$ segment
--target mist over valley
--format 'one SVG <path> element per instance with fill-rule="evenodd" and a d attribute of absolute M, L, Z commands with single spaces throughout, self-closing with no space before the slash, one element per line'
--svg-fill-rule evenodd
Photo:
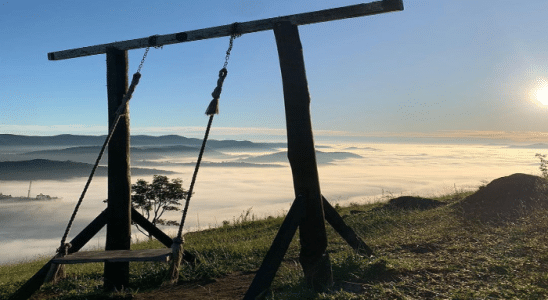
<path fill-rule="evenodd" d="M 538 175 L 537 148 L 512 148 L 508 145 L 462 144 L 382 143 L 344 140 L 331 142 L 319 141 L 316 153 L 322 193 L 333 205 L 387 200 L 402 195 L 429 196 L 459 190 L 473 189 L 486 181 L 518 172 Z M 33 137 L 0 135 L 8 145 L 0 144 L 0 193 L 17 197 L 26 196 L 32 180 L 31 197 L 41 193 L 60 198 L 55 201 L 24 202 L 0 201 L 0 252 L 6 253 L 0 260 L 0 264 L 12 262 L 36 256 L 53 254 L 74 207 L 81 193 L 104 138 L 95 136 L 77 136 Z M 198 176 L 185 230 L 191 230 L 219 226 L 223 220 L 231 220 L 250 208 L 257 217 L 276 216 L 287 212 L 295 196 L 285 143 L 257 143 L 250 141 L 210 140 Z M 176 136 L 131 136 L 131 149 L 132 183 L 142 178 L 150 182 L 155 173 L 182 179 L 184 188 L 188 189 L 202 140 Z M 104 157 L 87 193 L 72 232 L 78 232 L 106 208 L 107 188 L 106 167 L 108 158 Z M 93 248 L 103 245 L 105 235 L 103 231 L 87 246 Z M 178 220 L 181 212 L 171 211 L 165 214 L 165 219 Z M 169 233 L 175 228 L 163 227 Z M 134 231 L 135 238 L 144 238 Z"/>

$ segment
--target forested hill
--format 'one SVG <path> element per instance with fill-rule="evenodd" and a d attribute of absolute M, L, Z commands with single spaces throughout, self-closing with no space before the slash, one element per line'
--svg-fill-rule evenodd
<path fill-rule="evenodd" d="M 0 180 L 65 180 L 78 177 L 88 177 L 92 168 L 91 164 L 69 161 L 59 161 L 40 159 L 20 161 L 10 161 L 0 162 Z M 168 175 L 175 172 L 155 169 L 136 168 L 131 168 L 131 175 L 142 176 L 160 174 Z M 97 176 L 107 176 L 107 167 L 99 166 L 95 174 Z"/>

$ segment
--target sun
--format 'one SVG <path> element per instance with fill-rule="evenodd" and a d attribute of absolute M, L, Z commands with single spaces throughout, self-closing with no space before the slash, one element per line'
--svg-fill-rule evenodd
<path fill-rule="evenodd" d="M 544 78 L 540 77 L 541 78 L 537 78 L 535 86 L 530 88 L 529 91 L 530 100 L 533 102 L 538 106 L 542 108 L 548 108 L 548 80 Z"/>
<path fill-rule="evenodd" d="M 540 87 L 535 91 L 536 100 L 541 104 L 545 106 L 548 106 L 548 85 L 544 85 Z"/>

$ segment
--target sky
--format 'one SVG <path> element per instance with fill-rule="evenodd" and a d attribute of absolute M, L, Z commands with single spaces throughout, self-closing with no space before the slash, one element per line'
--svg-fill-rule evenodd
<path fill-rule="evenodd" d="M 548 141 L 548 109 L 537 101 L 536 95 L 545 93 L 542 87 L 548 86 L 548 39 L 546 34 L 548 2 L 544 0 L 519 1 L 501 0 L 404 0 L 404 11 L 316 24 L 299 26 L 311 98 L 311 112 L 315 137 L 440 137 L 462 139 L 477 137 L 487 140 L 505 138 L 522 142 Z M 0 0 L 0 133 L 29 135 L 82 134 L 107 134 L 106 56 L 100 55 L 57 61 L 48 61 L 46 53 L 56 51 L 145 37 L 157 34 L 166 34 L 357 4 L 350 0 L 329 1 L 325 0 L 143 1 L 62 1 Z M 170 45 L 149 51 L 141 73 L 142 77 L 130 104 L 132 134 L 201 136 L 207 121 L 204 111 L 209 103 L 228 45 L 229 37 Z M 220 115 L 216 116 L 211 135 L 216 138 L 242 138 L 252 135 L 256 140 L 285 137 L 285 124 L 282 83 L 273 31 L 245 34 L 235 40 L 220 101 Z M 135 72 L 144 53 L 144 49 L 129 50 L 129 76 Z"/>

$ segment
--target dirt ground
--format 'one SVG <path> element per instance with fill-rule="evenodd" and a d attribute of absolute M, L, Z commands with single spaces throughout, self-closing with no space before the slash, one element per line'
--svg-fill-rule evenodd
<path fill-rule="evenodd" d="M 206 282 L 190 283 L 173 286 L 165 286 L 154 291 L 136 294 L 132 299 L 141 300 L 163 299 L 167 300 L 172 299 L 183 299 L 192 300 L 196 299 L 209 300 L 242 299 L 247 291 L 256 273 L 234 273 L 224 277 Z"/>

